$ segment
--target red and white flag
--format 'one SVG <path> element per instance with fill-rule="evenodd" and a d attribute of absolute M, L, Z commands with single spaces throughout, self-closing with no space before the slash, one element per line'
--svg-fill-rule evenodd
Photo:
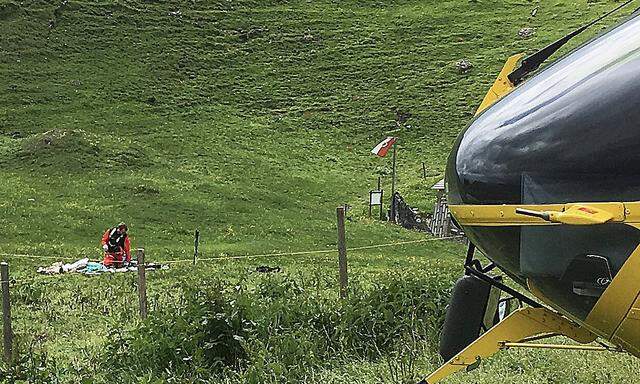
<path fill-rule="evenodd" d="M 387 138 L 374 147 L 371 152 L 375 155 L 379 156 L 380 157 L 385 157 L 387 153 L 396 141 L 398 139 L 394 137 L 387 137 Z"/>

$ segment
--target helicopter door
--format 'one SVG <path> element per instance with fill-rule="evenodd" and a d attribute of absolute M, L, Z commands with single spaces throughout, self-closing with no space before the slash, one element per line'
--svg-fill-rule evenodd
<path fill-rule="evenodd" d="M 629 256 L 640 243 L 640 230 L 622 223 L 612 223 L 597 225 L 567 225 L 525 226 L 520 229 L 520 273 L 529 280 L 547 297 L 562 308 L 585 319 L 597 301 Z M 595 183 L 593 177 L 572 179 L 562 177 L 560 181 L 543 177 L 535 177 L 526 174 L 522 179 L 522 204 L 541 204 L 560 203 L 606 201 L 603 196 L 607 195 L 603 189 L 610 180 L 602 177 L 602 184 Z M 638 188 L 636 200 L 640 197 L 640 188 Z"/>

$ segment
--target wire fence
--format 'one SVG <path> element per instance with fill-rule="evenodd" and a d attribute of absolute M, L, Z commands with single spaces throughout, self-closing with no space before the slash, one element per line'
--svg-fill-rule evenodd
<path fill-rule="evenodd" d="M 346 249 L 343 242 L 339 239 L 337 248 L 300 251 L 278 252 L 223 256 L 206 258 L 153 260 L 153 264 L 162 264 L 183 265 L 187 263 L 202 262 L 212 262 L 224 260 L 285 257 L 338 253 L 340 258 L 345 257 L 347 252 L 390 247 L 397 247 L 406 245 L 459 239 L 464 236 L 450 236 L 448 237 L 438 237 L 360 246 Z M 5 361 L 9 362 L 13 361 L 13 333 L 11 325 L 11 301 L 9 291 L 11 286 L 16 284 L 23 285 L 29 284 L 37 280 L 43 281 L 41 274 L 30 277 L 20 277 L 16 279 L 9 276 L 9 266 L 8 262 L 1 262 L 0 267 L 1 274 L 0 285 L 2 289 L 3 331 L 3 349 Z M 143 249 L 136 249 L 137 271 L 137 287 L 140 315 L 142 319 L 146 318 L 148 310 L 147 296 L 146 292 L 145 257 Z M 45 260 L 55 260 L 60 261 L 71 258 L 69 256 L 39 255 L 24 253 L 12 253 L 2 252 L 0 257 L 24 259 Z M 346 262 L 344 271 L 340 270 L 340 287 L 341 297 L 346 291 Z M 89 260 L 95 262 L 100 262 L 103 260 Z"/>
<path fill-rule="evenodd" d="M 329 249 L 325 249 L 301 251 L 279 252 L 238 255 L 233 255 L 204 258 L 196 258 L 197 262 L 203 262 L 221 260 L 232 260 L 267 257 L 275 257 L 294 256 L 318 254 L 336 253 L 338 251 L 334 248 Z M 460 239 L 464 236 L 450 236 L 448 237 L 440 237 L 406 241 L 377 244 L 347 248 L 347 251 L 355 251 L 380 248 L 439 241 Z M 61 261 L 65 259 L 74 259 L 78 257 L 27 254 L 23 253 L 0 253 L 0 256 L 15 258 L 26 258 L 33 259 L 54 260 Z M 163 260 L 153 260 L 157 263 L 168 264 L 193 263 L 193 259 L 167 259 Z M 89 258 L 89 262 L 102 262 L 102 259 L 93 259 Z"/>
<path fill-rule="evenodd" d="M 337 249 L 323 249 L 319 250 L 300 251 L 290 252 L 279 252 L 229 256 L 223 256 L 208 258 L 197 258 L 198 262 L 214 261 L 219 260 L 232 260 L 267 257 L 274 257 L 295 256 L 317 254 L 337 253 Z M 452 237 L 432 238 L 399 242 L 388 243 L 357 247 L 347 248 L 347 251 L 354 251 L 379 248 L 397 246 L 435 241 L 448 240 L 463 238 L 460 236 L 450 236 Z M 180 259 L 176 260 L 159 260 L 158 263 L 164 263 L 168 264 L 177 263 L 192 263 L 193 259 Z"/>

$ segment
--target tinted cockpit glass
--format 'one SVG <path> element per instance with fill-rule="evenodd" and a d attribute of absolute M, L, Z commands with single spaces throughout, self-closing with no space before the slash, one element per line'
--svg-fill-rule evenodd
<path fill-rule="evenodd" d="M 520 245 L 520 272 L 548 297 L 565 309 L 582 318 L 586 318 L 587 314 L 615 276 L 629 256 L 640 243 L 640 231 L 628 225 L 619 223 L 598 225 L 565 225 L 525 226 L 521 228 Z M 609 189 L 612 183 L 624 181 L 610 175 L 563 176 L 556 179 L 548 177 L 537 177 L 527 174 L 522 177 L 522 204 L 541 204 L 595 201 L 612 201 Z M 632 198 L 640 196 L 640 181 L 625 182 L 628 187 L 624 189 L 630 196 L 619 196 L 614 201 L 627 201 Z"/>

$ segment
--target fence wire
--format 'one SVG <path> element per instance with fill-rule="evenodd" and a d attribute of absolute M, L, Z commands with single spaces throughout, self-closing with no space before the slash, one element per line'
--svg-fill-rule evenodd
<path fill-rule="evenodd" d="M 196 262 L 201 262 L 220 260 L 233 260 L 253 258 L 266 257 L 295 256 L 302 255 L 336 253 L 338 249 L 323 249 L 321 250 L 300 251 L 294 252 L 280 252 L 231 256 L 223 256 L 208 258 L 196 258 Z M 386 247 L 428 242 L 435 241 L 448 240 L 462 238 L 462 236 L 449 236 L 451 237 L 432 238 L 399 242 L 372 245 L 348 248 L 346 252 L 360 250 L 380 248 Z M 181 263 L 193 263 L 193 259 L 180 259 L 178 260 L 161 260 L 155 262 L 168 264 Z"/>
<path fill-rule="evenodd" d="M 316 254 L 336 253 L 338 249 L 322 249 L 320 250 L 281 252 L 224 256 L 205 258 L 196 258 L 197 262 L 202 262 L 220 260 L 231 260 L 266 257 L 294 256 Z M 354 251 L 379 248 L 438 241 L 458 239 L 464 236 L 450 236 L 448 237 L 441 237 L 407 241 L 386 243 L 348 248 L 347 251 Z M 65 256 L 39 255 L 19 253 L 0 253 L 0 256 L 18 258 L 42 259 L 63 261 L 65 259 L 70 259 L 73 257 Z M 194 259 L 169 259 L 167 260 L 154 260 L 155 263 L 175 264 L 180 263 L 192 263 Z M 100 262 L 103 260 L 94 259 L 90 259 L 89 262 Z"/>

